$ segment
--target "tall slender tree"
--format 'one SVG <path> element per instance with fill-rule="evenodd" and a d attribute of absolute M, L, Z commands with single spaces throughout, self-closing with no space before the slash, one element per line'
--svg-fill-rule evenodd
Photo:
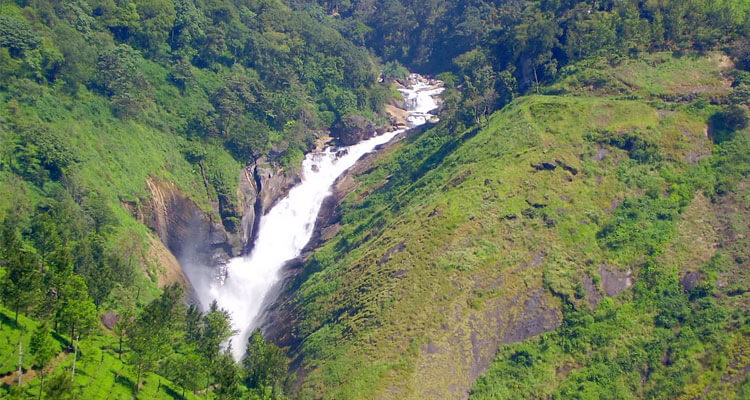
<path fill-rule="evenodd" d="M 41 323 L 34 331 L 31 337 L 30 344 L 30 352 L 34 359 L 35 364 L 39 368 L 40 378 L 40 385 L 39 398 L 41 399 L 43 391 L 46 373 L 45 369 L 57 352 L 57 349 L 51 336 L 49 327 L 47 323 Z"/>

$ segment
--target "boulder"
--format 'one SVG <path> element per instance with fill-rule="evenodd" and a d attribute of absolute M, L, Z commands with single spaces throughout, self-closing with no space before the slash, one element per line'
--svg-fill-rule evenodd
<path fill-rule="evenodd" d="M 112 311 L 101 315 L 100 318 L 101 323 L 109 330 L 113 330 L 115 326 L 119 321 L 121 317 L 120 316 L 120 315 L 115 312 Z"/>
<path fill-rule="evenodd" d="M 356 144 L 363 140 L 370 138 L 376 135 L 376 128 L 373 123 L 361 116 L 357 115 L 352 115 L 344 118 L 336 123 L 332 129 L 332 136 L 336 138 L 340 145 L 347 146 Z"/>
<path fill-rule="evenodd" d="M 692 271 L 685 274 L 681 280 L 681 285 L 684 291 L 688 292 L 692 291 L 695 287 L 697 287 L 702 277 L 702 273 L 698 271 Z"/>

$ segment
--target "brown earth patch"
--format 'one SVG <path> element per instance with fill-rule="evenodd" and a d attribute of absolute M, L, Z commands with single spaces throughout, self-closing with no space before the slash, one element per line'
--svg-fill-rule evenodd
<path fill-rule="evenodd" d="M 176 258 L 168 248 L 159 240 L 149 235 L 149 248 L 147 254 L 147 259 L 152 263 L 159 267 L 157 278 L 157 283 L 159 287 L 167 286 L 173 283 L 178 283 L 185 288 L 190 288 L 189 282 L 184 274 L 180 265 Z"/>

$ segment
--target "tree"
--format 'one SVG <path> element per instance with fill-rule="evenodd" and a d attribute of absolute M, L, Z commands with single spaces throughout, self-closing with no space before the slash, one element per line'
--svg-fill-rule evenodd
<path fill-rule="evenodd" d="M 202 317 L 201 338 L 198 344 L 198 349 L 206 362 L 211 371 L 215 369 L 213 367 L 217 357 L 220 353 L 221 345 L 235 333 L 231 328 L 231 317 L 227 311 L 219 308 L 217 302 L 213 301 L 210 306 L 209 311 Z"/>
<path fill-rule="evenodd" d="M 98 326 L 98 319 L 95 305 L 89 297 L 87 287 L 82 277 L 73 274 L 61 289 L 57 318 L 62 330 L 69 330 L 71 341 L 77 336 L 86 335 Z"/>
<path fill-rule="evenodd" d="M 475 123 L 480 126 L 487 121 L 497 99 L 497 93 L 495 89 L 495 85 L 497 80 L 497 75 L 489 64 L 487 57 L 481 50 L 472 50 L 454 59 L 454 63 L 459 70 L 463 80 L 465 87 L 463 91 L 465 106 L 471 110 Z"/>
<path fill-rule="evenodd" d="M 729 106 L 722 112 L 724 121 L 727 127 L 731 130 L 735 131 L 743 129 L 748 126 L 748 116 L 745 108 L 739 105 L 734 104 Z"/>
<path fill-rule="evenodd" d="M 385 64 L 384 66 L 382 75 L 384 79 L 404 79 L 408 78 L 409 73 L 407 69 L 401 65 L 398 61 L 393 61 Z"/>
<path fill-rule="evenodd" d="M 185 399 L 185 390 L 196 391 L 201 388 L 201 382 L 205 382 L 206 378 L 206 368 L 200 356 L 192 351 L 185 354 L 175 353 L 165 360 L 164 364 L 161 370 L 166 377 L 179 386 L 182 390 L 181 398 Z"/>
<path fill-rule="evenodd" d="M 231 348 L 225 352 L 220 354 L 216 362 L 216 367 L 215 371 L 216 381 L 215 393 L 218 399 L 225 400 L 239 399 L 241 395 L 241 379 L 238 366 L 231 357 Z"/>
<path fill-rule="evenodd" d="M 31 251 L 24 248 L 17 231 L 18 222 L 14 216 L 9 216 L 5 221 L 0 239 L 0 248 L 6 263 L 5 272 L 0 290 L 0 295 L 5 303 L 14 311 L 14 319 L 17 324 L 19 311 L 35 304 L 39 297 L 39 285 L 41 281 L 41 274 L 38 257 Z"/>
<path fill-rule="evenodd" d="M 46 398 L 58 400 L 76 400 L 80 399 L 80 391 L 73 383 L 69 375 L 64 372 L 60 372 L 51 378 L 44 392 Z"/>
<path fill-rule="evenodd" d="M 574 16 L 570 23 L 566 32 L 566 50 L 570 59 L 580 59 L 606 50 L 615 42 L 615 33 L 612 21 L 612 14 L 608 12 L 591 12 L 588 5 L 583 4 L 571 11 Z"/>
<path fill-rule="evenodd" d="M 30 340 L 30 351 L 34 359 L 36 365 L 40 371 L 40 381 L 41 379 L 39 397 L 41 398 L 44 386 L 45 369 L 54 356 L 57 354 L 57 349 L 51 336 L 49 326 L 45 323 L 41 323 L 34 331 Z"/>
<path fill-rule="evenodd" d="M 106 95 L 110 96 L 115 114 L 121 117 L 130 117 L 147 108 L 150 100 L 151 86 L 139 67 L 142 58 L 139 52 L 124 43 L 102 53 L 97 63 L 96 86 Z"/>
<path fill-rule="evenodd" d="M 520 61 L 524 75 L 529 68 L 532 70 L 535 86 L 535 90 L 538 92 L 540 81 L 546 77 L 551 77 L 555 75 L 557 71 L 557 61 L 553 56 L 553 49 L 560 46 L 557 37 L 560 33 L 560 29 L 555 21 L 554 17 L 550 17 L 539 14 L 534 14 L 533 17 L 529 17 L 529 23 L 520 25 L 516 34 L 516 38 L 521 44 L 521 52 L 519 56 Z"/>
<path fill-rule="evenodd" d="M 716 113 L 710 118 L 709 123 L 711 127 L 711 134 L 714 142 L 719 143 L 732 139 L 737 131 L 747 128 L 749 120 L 745 107 L 738 104 L 733 104 L 726 107 L 721 111 Z"/>
<path fill-rule="evenodd" d="M 128 335 L 133 323 L 136 306 L 136 295 L 133 294 L 132 290 L 128 290 L 121 286 L 117 286 L 112 292 L 112 296 L 119 312 L 118 319 L 113 328 L 114 333 L 118 336 L 118 358 L 122 360 L 123 346 L 124 340 Z"/>
<path fill-rule="evenodd" d="M 256 329 L 251 335 L 248 340 L 246 357 L 243 361 L 243 365 L 246 373 L 246 384 L 251 388 L 261 388 L 265 386 L 270 386 L 275 394 L 283 394 L 283 390 L 286 383 L 287 365 L 287 360 L 283 352 L 279 347 L 272 343 L 268 343 L 263 337 L 259 329 Z"/>
<path fill-rule="evenodd" d="M 74 149 L 69 145 L 69 138 L 58 131 L 51 129 L 45 125 L 33 124 L 32 125 L 20 127 L 22 132 L 21 137 L 23 145 L 27 147 L 34 147 L 33 156 L 37 158 L 41 166 L 48 171 L 50 180 L 58 180 L 61 178 L 67 167 L 76 162 L 77 160 Z"/>
<path fill-rule="evenodd" d="M 136 391 L 140 390 L 142 382 L 141 377 L 144 372 L 155 371 L 161 360 L 169 356 L 172 350 L 172 344 L 176 341 L 177 329 L 184 315 L 182 300 L 182 289 L 177 283 L 165 288 L 160 297 L 154 300 L 145 307 L 130 329 L 127 343 L 131 350 L 130 361 L 136 371 Z"/>
<path fill-rule="evenodd" d="M 172 0 L 136 0 L 135 2 L 137 11 L 140 18 L 140 23 L 137 28 L 136 39 L 142 47 L 151 51 L 156 51 L 166 40 L 175 23 L 176 13 Z"/>
<path fill-rule="evenodd" d="M 26 21 L 5 15 L 0 16 L 0 47 L 5 47 L 9 49 L 10 53 L 13 57 L 22 57 L 25 51 L 35 49 L 42 44 L 41 38 L 37 35 Z"/>

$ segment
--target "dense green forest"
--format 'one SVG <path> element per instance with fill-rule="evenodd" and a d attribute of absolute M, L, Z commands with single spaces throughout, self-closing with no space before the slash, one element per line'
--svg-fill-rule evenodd
<path fill-rule="evenodd" d="M 743 0 L 566 1 L 324 0 L 17 0 L 0 2 L 0 336 L 0 397 L 17 398 L 452 398 L 747 398 L 750 394 L 749 229 L 750 2 Z M 222 344 L 232 334 L 228 314 L 214 305 L 204 313 L 188 304 L 182 286 L 161 282 L 163 246 L 135 211 L 149 198 L 149 180 L 169 181 L 230 233 L 238 232 L 237 178 L 243 166 L 261 158 L 283 169 L 297 169 L 304 155 L 338 122 L 354 114 L 385 125 L 384 105 L 394 97 L 387 81 L 407 75 L 404 68 L 440 77 L 445 83 L 440 123 L 397 143 L 358 180 L 358 189 L 342 203 L 339 233 L 311 256 L 293 282 L 287 303 L 294 320 L 276 346 L 256 331 L 245 344 L 248 358 L 236 364 Z M 613 279 L 633 284 L 622 293 L 608 286 Z M 17 375 L 19 353 L 23 353 L 22 376 Z"/>
<path fill-rule="evenodd" d="M 318 0 L 319 5 L 334 16 L 339 30 L 352 41 L 372 48 L 386 61 L 405 64 L 414 69 L 435 74 L 452 72 L 442 77 L 449 83 L 464 84 L 463 96 L 469 96 L 466 103 L 455 107 L 467 118 L 480 114 L 485 117 L 520 94 L 538 91 L 539 86 L 554 81 L 566 66 L 581 60 L 603 56 L 618 58 L 636 58 L 643 52 L 688 50 L 703 51 L 720 48 L 735 56 L 741 68 L 747 68 L 750 28 L 747 15 L 750 4 L 742 0 L 640 1 L 582 1 L 548 0 L 531 1 L 509 0 L 486 1 L 482 0 L 460 1 L 354 0 L 330 1 Z M 312 7 L 307 1 L 291 1 L 299 10 Z"/>

